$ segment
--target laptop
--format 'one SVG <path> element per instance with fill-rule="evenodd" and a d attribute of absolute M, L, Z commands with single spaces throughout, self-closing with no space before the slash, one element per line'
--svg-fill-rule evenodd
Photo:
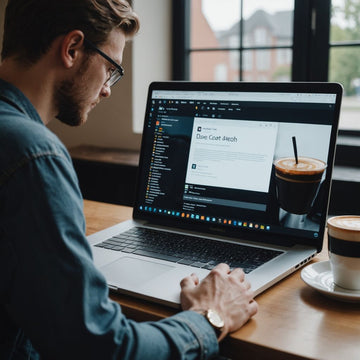
<path fill-rule="evenodd" d="M 110 288 L 115 291 L 174 307 L 180 307 L 180 280 L 194 272 L 202 280 L 218 262 L 227 262 L 231 268 L 242 267 L 256 295 L 260 293 L 310 261 L 322 248 L 328 206 L 342 92 L 341 85 L 334 83 L 261 83 L 154 82 L 149 86 L 139 166 L 136 196 L 132 219 L 89 236 L 96 265 L 104 275 Z"/>

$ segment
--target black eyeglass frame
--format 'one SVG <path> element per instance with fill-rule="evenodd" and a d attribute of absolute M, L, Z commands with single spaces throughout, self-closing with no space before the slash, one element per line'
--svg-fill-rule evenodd
<path fill-rule="evenodd" d="M 94 50 L 116 68 L 117 69 L 113 71 L 108 79 L 104 84 L 108 83 L 109 87 L 110 87 L 116 84 L 124 75 L 124 70 L 122 66 L 116 62 L 106 54 L 90 41 L 88 39 L 84 38 L 84 43 Z"/>

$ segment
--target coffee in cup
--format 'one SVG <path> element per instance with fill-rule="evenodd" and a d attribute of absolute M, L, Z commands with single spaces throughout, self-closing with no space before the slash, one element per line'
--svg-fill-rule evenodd
<path fill-rule="evenodd" d="M 326 169 L 326 163 L 318 159 L 306 157 L 299 157 L 297 164 L 294 157 L 288 157 L 284 158 L 280 158 L 274 162 L 278 201 L 281 208 L 293 214 L 308 214 L 317 191 L 325 169 Z"/>
<path fill-rule="evenodd" d="M 360 290 L 360 216 L 338 216 L 329 218 L 327 222 L 328 226 L 328 244 L 330 263 L 334 279 L 334 283 L 340 287 L 352 290 Z"/>

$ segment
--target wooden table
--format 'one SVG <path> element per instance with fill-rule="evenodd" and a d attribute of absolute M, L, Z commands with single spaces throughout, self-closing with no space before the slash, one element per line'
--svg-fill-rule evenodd
<path fill-rule="evenodd" d="M 259 313 L 242 328 L 223 341 L 221 347 L 221 353 L 233 359 L 241 358 L 258 360 L 263 359 L 289 359 L 360 360 L 360 304 L 344 303 L 325 297 L 309 287 L 301 280 L 299 270 L 263 293 L 256 298 L 259 305 Z M 88 235 L 120 222 L 131 218 L 132 208 L 84 200 L 84 207 Z M 128 317 L 139 321 L 156 320 L 169 316 L 175 313 L 174 309 L 139 300 L 126 296 L 112 294 L 111 298 L 120 303 L 124 312 Z M 328 259 L 325 250 L 313 260 L 318 261 Z"/>

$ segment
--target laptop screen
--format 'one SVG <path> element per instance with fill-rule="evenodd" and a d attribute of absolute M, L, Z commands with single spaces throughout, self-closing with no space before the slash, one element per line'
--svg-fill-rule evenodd
<path fill-rule="evenodd" d="M 303 84 L 189 83 L 155 83 L 150 86 L 145 121 L 134 217 L 172 224 L 176 220 L 176 224 L 234 234 L 273 234 L 300 237 L 311 241 L 322 240 L 327 209 L 341 94 L 341 87 L 336 84 Z"/>

